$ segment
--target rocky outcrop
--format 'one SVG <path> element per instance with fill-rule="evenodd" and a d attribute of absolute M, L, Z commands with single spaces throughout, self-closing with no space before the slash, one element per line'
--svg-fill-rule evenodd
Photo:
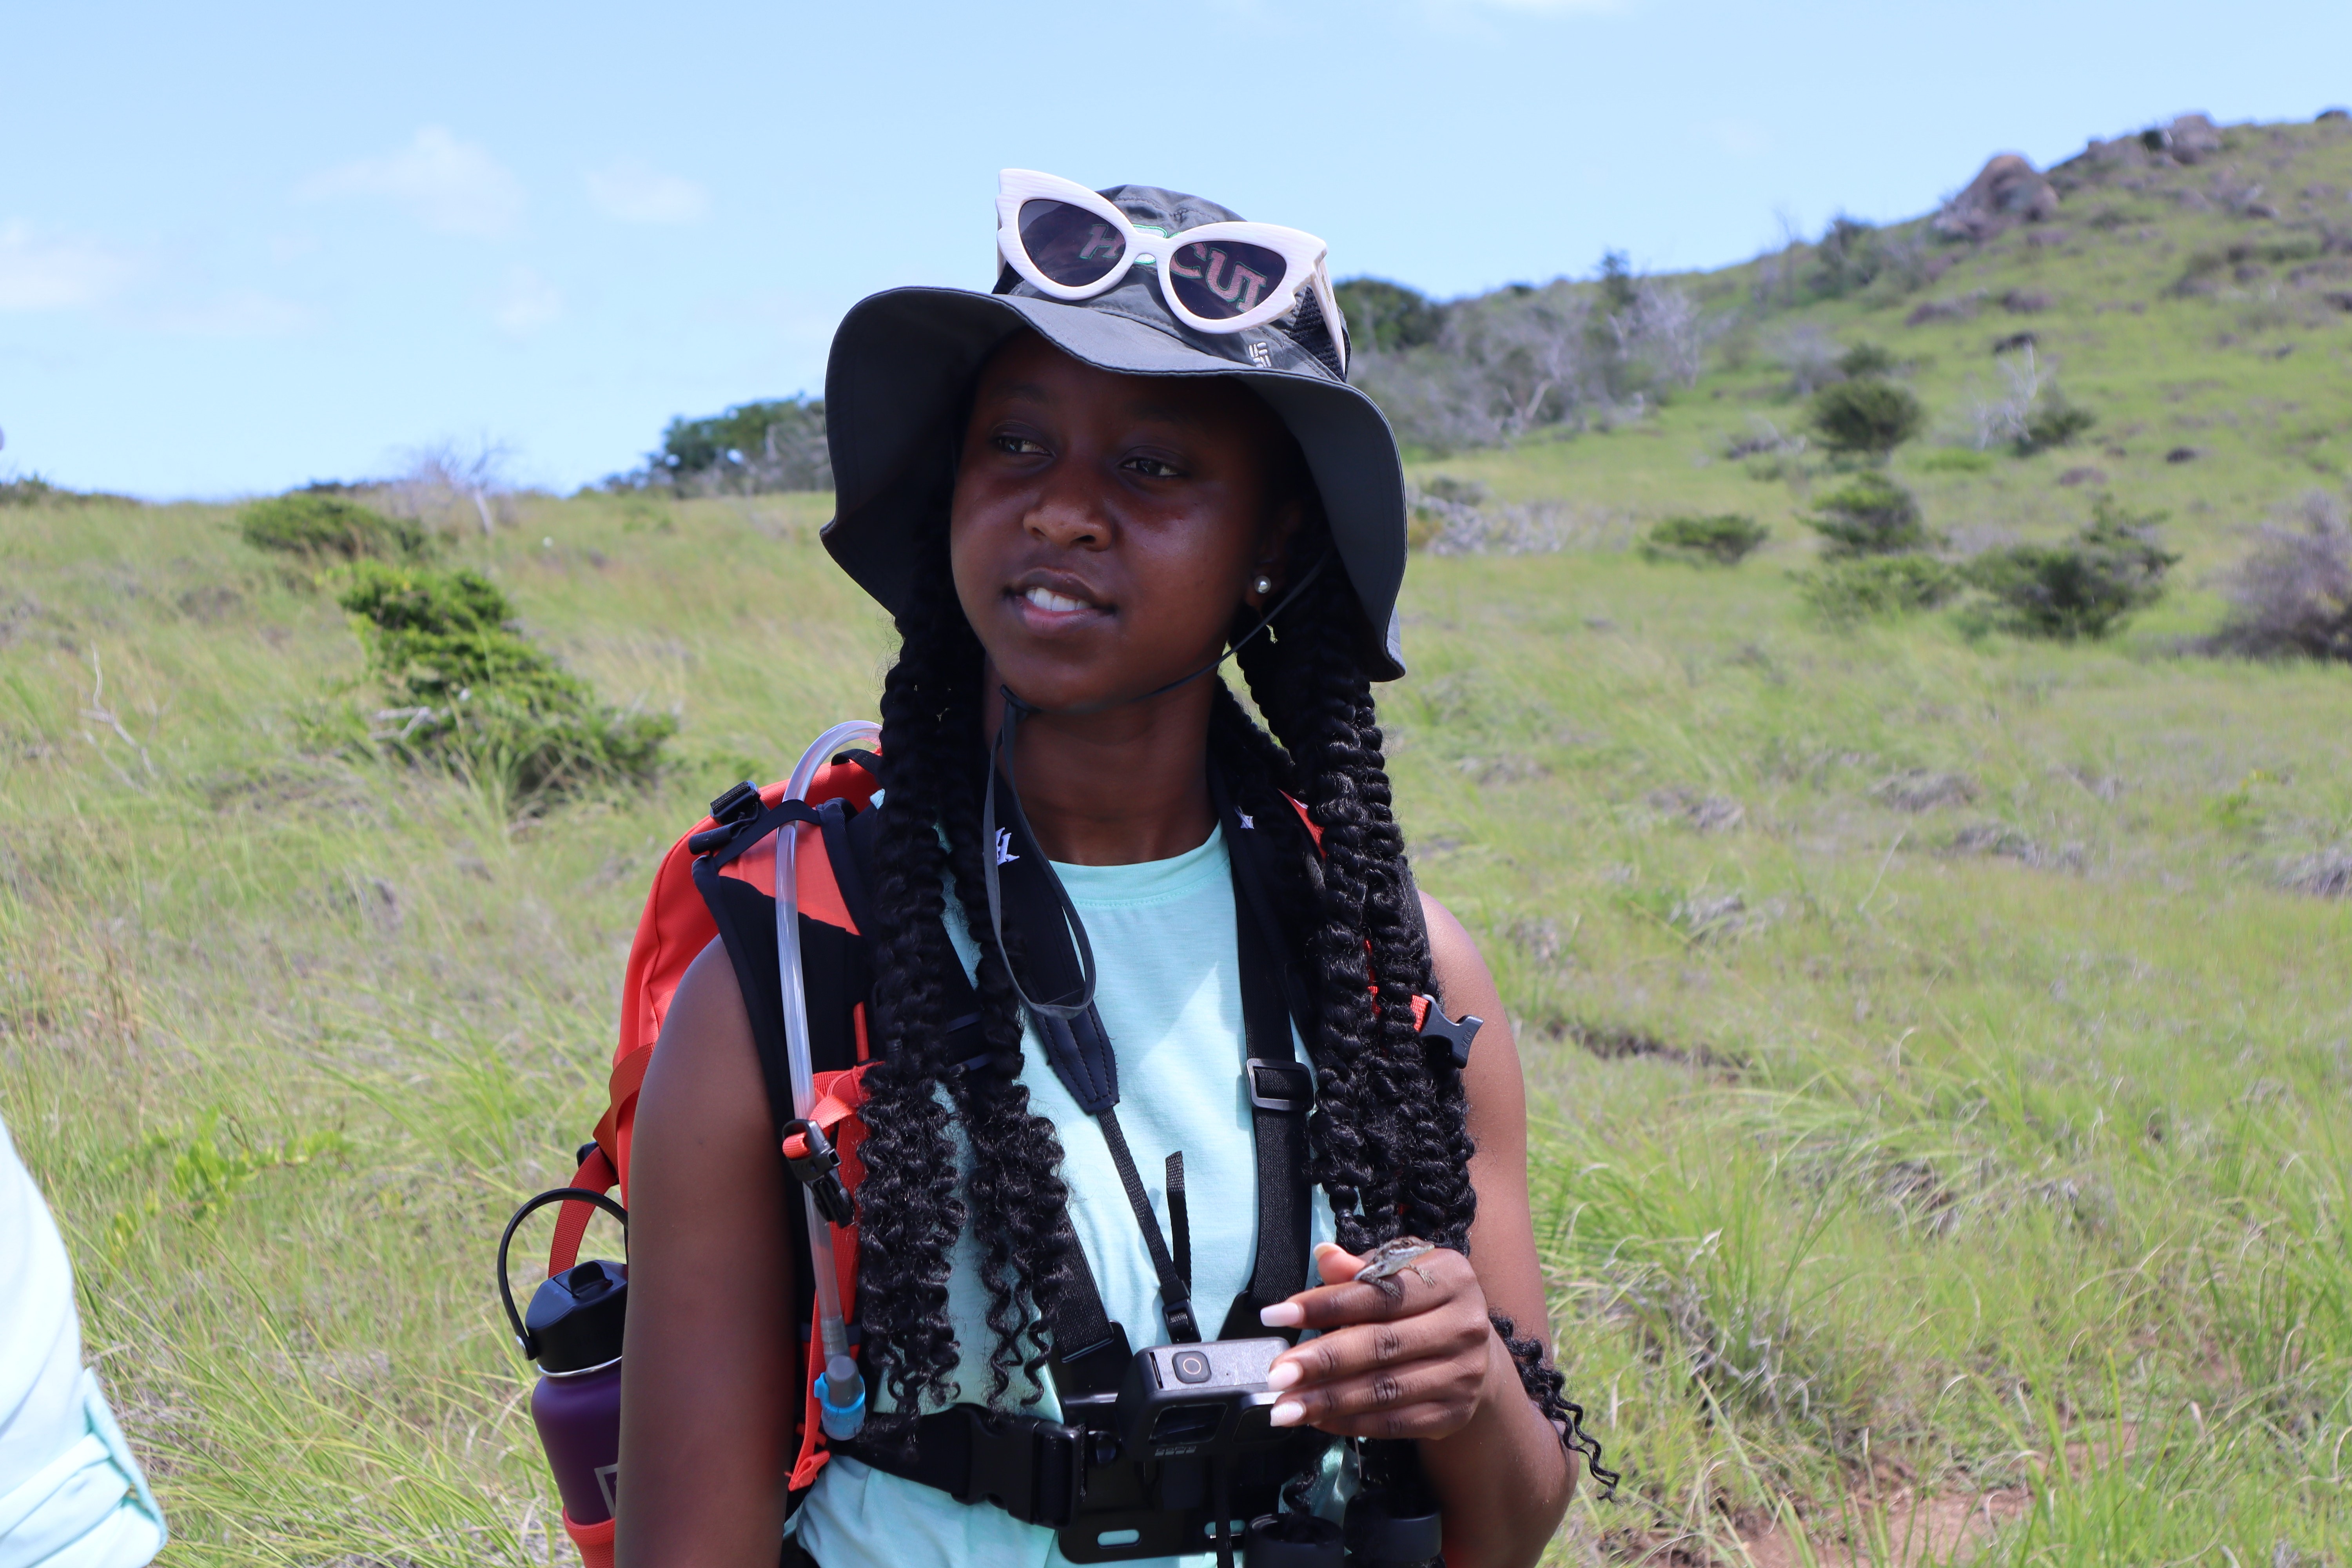
<path fill-rule="evenodd" d="M 2223 147 L 2222 132 L 2205 113 L 2188 113 L 2135 134 L 2106 141 L 2093 140 L 2083 157 L 2095 163 L 2137 165 L 2194 164 L 2218 154 Z"/>
<path fill-rule="evenodd" d="M 2056 215 L 2061 200 L 2057 189 L 2022 156 L 2008 153 L 1992 158 L 1967 187 L 1947 203 L 1931 220 L 1932 230 L 1948 238 L 1982 242 L 2021 223 L 2040 223 Z"/>
<path fill-rule="evenodd" d="M 2165 126 L 2152 129 L 2143 133 L 2142 142 L 2152 151 L 2166 153 L 2175 163 L 2192 165 L 2222 151 L 2222 133 L 2204 113 L 2180 115 Z"/>

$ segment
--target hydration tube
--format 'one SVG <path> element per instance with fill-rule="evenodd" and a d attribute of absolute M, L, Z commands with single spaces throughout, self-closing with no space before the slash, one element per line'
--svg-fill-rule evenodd
<path fill-rule="evenodd" d="M 835 1268 L 833 1226 L 819 1210 L 813 1194 L 803 1188 L 820 1333 L 811 1351 L 823 1353 L 824 1370 L 814 1382 L 821 1426 L 830 1440 L 847 1440 L 860 1431 L 866 1412 L 866 1386 L 848 1346 Z M 816 1101 L 798 924 L 796 873 L 797 824 L 785 824 L 776 833 L 774 892 L 780 973 L 790 1080 L 796 1119 L 809 1119 Z M 827 729 L 804 752 L 790 776 L 784 799 L 803 802 L 818 769 L 843 749 L 878 740 L 881 728 L 871 721 L 849 721 Z"/>

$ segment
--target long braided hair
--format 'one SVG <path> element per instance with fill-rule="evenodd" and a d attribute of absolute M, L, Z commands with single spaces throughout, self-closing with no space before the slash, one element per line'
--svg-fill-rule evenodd
<path fill-rule="evenodd" d="M 1048 1354 L 1040 1310 L 1076 1278 L 1055 1126 L 1032 1112 L 1022 1083 L 1023 1023 L 1008 959 L 983 921 L 971 921 L 988 1068 L 954 1073 L 944 1058 L 946 1000 L 937 977 L 960 962 L 941 921 L 948 882 L 975 897 L 982 883 L 982 649 L 955 595 L 942 521 L 896 619 L 903 647 L 883 687 L 881 753 L 887 804 L 876 840 L 874 1024 L 880 1058 L 866 1074 L 858 1294 L 867 1365 L 896 1409 L 875 1412 L 870 1441 L 902 1442 L 914 1412 L 951 1403 L 960 1352 L 947 1310 L 951 1249 L 968 1225 L 979 1247 L 988 1302 L 990 1404 L 1001 1408 L 1017 1373 L 1034 1378 Z M 1304 935 L 1304 969 L 1318 1011 L 1309 1177 L 1328 1193 L 1341 1246 L 1355 1253 L 1408 1233 L 1465 1250 L 1476 1205 L 1459 1076 L 1417 1033 L 1410 998 L 1433 989 L 1431 960 L 1381 755 L 1382 737 L 1350 626 L 1361 616 L 1343 572 L 1327 568 L 1237 657 L 1264 729 L 1221 680 L 1214 690 L 1209 752 L 1239 807 L 1261 821 L 1279 822 L 1298 799 L 1320 832 L 1320 855 L 1304 846 L 1274 891 L 1285 925 Z M 1540 1344 L 1498 1312 L 1494 1318 L 1530 1397 L 1602 1480 L 1614 1482 Z M 1312 485 L 1293 442 L 1275 488 L 1314 510 Z M 1292 547 L 1293 560 L 1310 562 L 1330 546 L 1318 517 Z M 961 1194 L 950 1117 L 961 1121 L 971 1164 Z"/>

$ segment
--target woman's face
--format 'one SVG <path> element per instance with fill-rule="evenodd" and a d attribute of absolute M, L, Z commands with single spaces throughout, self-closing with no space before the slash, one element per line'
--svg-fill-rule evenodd
<path fill-rule="evenodd" d="M 981 374 L 951 506 L 950 554 L 960 602 L 1005 686 L 1046 711 L 1084 711 L 1142 695 L 1217 659 L 1239 607 L 1263 602 L 1251 584 L 1262 573 L 1280 583 L 1279 549 L 1297 510 L 1269 508 L 1266 495 L 1279 434 L 1271 412 L 1235 383 L 1216 378 L 1142 377 L 1101 371 L 1076 361 L 1028 331 L 999 349 Z"/>

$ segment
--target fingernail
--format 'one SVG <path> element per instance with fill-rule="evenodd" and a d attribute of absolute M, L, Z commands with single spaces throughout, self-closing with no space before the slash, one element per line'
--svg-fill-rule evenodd
<path fill-rule="evenodd" d="M 1297 1302 L 1284 1301 L 1263 1309 L 1260 1315 L 1262 1325 L 1271 1328 L 1297 1327 L 1303 1324 L 1303 1308 Z"/>
<path fill-rule="evenodd" d="M 1283 1427 L 1298 1424 L 1304 1418 L 1305 1407 L 1301 1402 L 1286 1400 L 1277 1404 L 1270 1413 L 1269 1423 L 1273 1427 Z"/>
<path fill-rule="evenodd" d="M 1271 1390 L 1277 1392 L 1289 1388 L 1299 1381 L 1302 1373 L 1298 1363 L 1285 1361 L 1277 1363 L 1271 1369 L 1265 1380 L 1265 1386 Z"/>

